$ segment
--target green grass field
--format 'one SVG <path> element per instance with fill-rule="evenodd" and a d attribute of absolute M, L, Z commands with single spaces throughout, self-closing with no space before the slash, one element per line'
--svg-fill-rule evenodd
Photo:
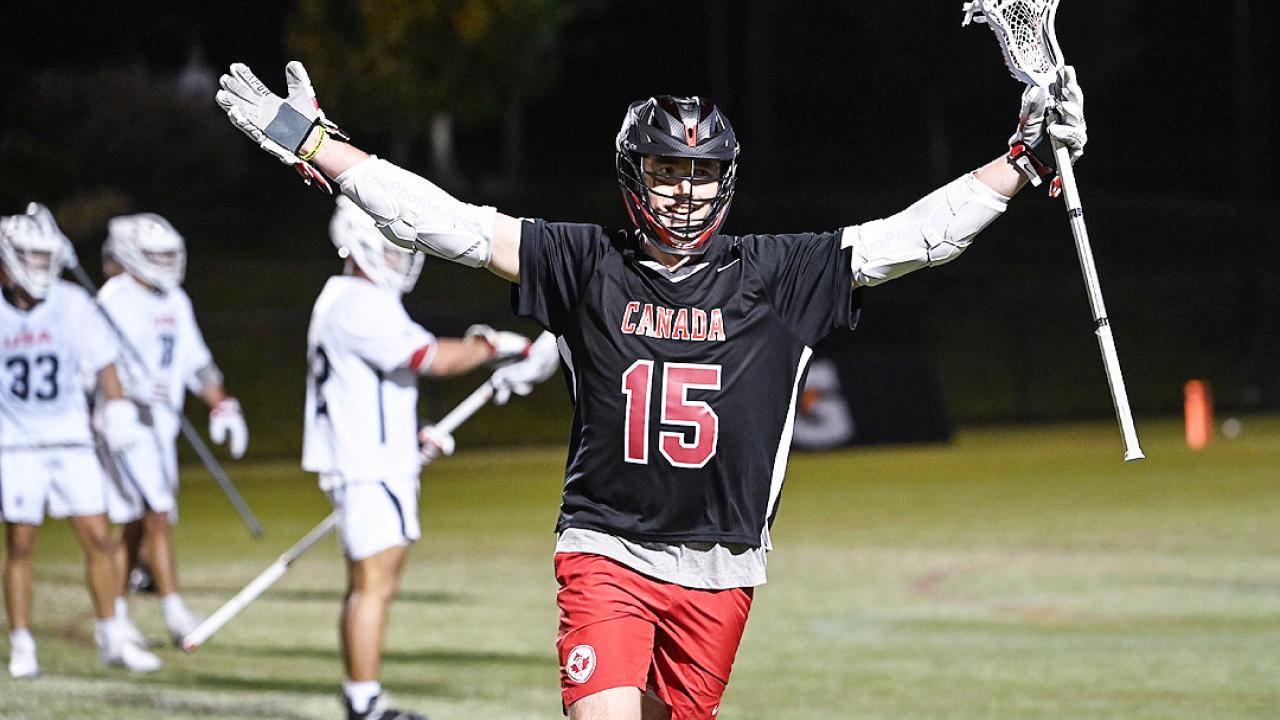
<path fill-rule="evenodd" d="M 794 457 L 775 534 L 770 583 L 759 592 L 720 717 L 735 720 L 1067 718 L 1191 720 L 1280 717 L 1280 417 L 1247 417 L 1242 437 L 1193 454 L 1182 445 L 1180 425 L 1171 421 L 1139 422 L 1149 461 L 1125 466 L 1113 423 L 967 430 L 948 447 L 886 448 Z M 556 623 L 550 560 L 563 450 L 462 450 L 428 469 L 424 486 L 424 540 L 414 549 L 389 634 L 383 680 L 399 703 L 437 719 L 560 717 L 553 641 Z M 136 678 L 98 666 L 77 551 L 66 527 L 54 522 L 45 529 L 37 555 L 36 631 L 44 677 L 23 683 L 0 677 L 0 718 L 337 718 L 340 674 L 335 626 L 343 572 L 336 542 L 329 538 L 194 656 L 164 649 L 165 669 Z M 250 539 L 211 480 L 192 467 L 185 482 L 177 546 L 189 602 L 202 612 L 211 612 L 326 514 L 328 505 L 309 477 L 285 462 L 230 467 L 268 531 L 262 542 Z M 144 629 L 159 636 L 163 627 L 155 600 L 135 599 L 132 614 Z"/>

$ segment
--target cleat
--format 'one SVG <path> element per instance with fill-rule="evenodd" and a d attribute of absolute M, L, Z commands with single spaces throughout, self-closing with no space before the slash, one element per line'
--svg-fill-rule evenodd
<path fill-rule="evenodd" d="M 204 619 L 184 608 L 181 613 L 173 613 L 166 617 L 166 622 L 170 636 L 175 646 L 180 648 L 184 647 L 183 639 L 198 628 Z"/>
<path fill-rule="evenodd" d="M 126 638 L 121 626 L 118 622 L 110 624 L 108 631 L 98 630 L 95 634 L 101 660 L 104 665 L 115 667 L 123 667 L 134 672 L 153 672 L 160 669 L 163 663 L 159 658 L 138 644 Z"/>
<path fill-rule="evenodd" d="M 29 679 L 37 677 L 40 673 L 34 640 L 28 637 L 11 639 L 11 647 L 9 665 L 8 669 L 11 676 L 16 679 Z"/>
<path fill-rule="evenodd" d="M 162 661 L 155 655 L 136 643 L 126 642 L 121 646 L 120 659 L 120 664 L 133 672 L 145 673 L 159 670 L 163 665 Z"/>
<path fill-rule="evenodd" d="M 130 620 L 126 616 L 117 615 L 117 622 L 120 627 L 120 631 L 126 641 L 131 642 L 143 648 L 148 648 L 163 646 L 163 641 L 148 637 Z"/>
<path fill-rule="evenodd" d="M 427 720 L 423 715 L 390 707 L 386 705 L 385 695 L 381 694 L 375 697 L 368 710 L 362 713 L 354 710 L 351 705 L 350 700 L 345 698 L 347 713 L 347 720 Z"/>

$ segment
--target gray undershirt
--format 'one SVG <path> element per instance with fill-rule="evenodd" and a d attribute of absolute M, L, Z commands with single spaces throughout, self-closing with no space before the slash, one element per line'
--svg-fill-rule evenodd
<path fill-rule="evenodd" d="M 768 546 L 768 532 L 766 528 L 760 548 L 744 545 L 697 542 L 677 544 L 632 541 L 602 532 L 580 528 L 568 528 L 558 536 L 555 553 L 587 553 L 607 557 L 635 571 L 658 580 L 689 588 L 716 590 L 759 586 L 765 584 Z"/>

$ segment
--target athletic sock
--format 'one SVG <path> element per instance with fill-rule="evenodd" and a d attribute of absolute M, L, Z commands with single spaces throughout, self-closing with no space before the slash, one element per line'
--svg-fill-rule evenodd
<path fill-rule="evenodd" d="M 359 713 L 367 712 L 374 699 L 381 693 L 382 689 L 379 681 L 352 681 L 348 680 L 343 682 L 343 691 L 350 704 L 353 711 Z"/>
<path fill-rule="evenodd" d="M 26 646 L 33 647 L 35 645 L 33 636 L 27 628 L 12 630 L 9 636 L 11 648 Z"/>
<path fill-rule="evenodd" d="M 163 612 L 167 621 L 173 618 L 185 618 L 189 612 L 180 594 L 175 592 L 167 595 L 161 598 Z"/>
<path fill-rule="evenodd" d="M 114 648 L 117 633 L 116 626 L 116 618 L 95 619 L 95 639 L 100 649 L 105 649 Z"/>
<path fill-rule="evenodd" d="M 124 596 L 118 596 L 115 600 L 115 614 L 117 618 L 127 619 L 128 615 L 128 603 Z"/>

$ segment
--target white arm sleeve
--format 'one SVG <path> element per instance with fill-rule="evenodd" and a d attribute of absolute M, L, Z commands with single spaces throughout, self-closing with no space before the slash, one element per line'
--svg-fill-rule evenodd
<path fill-rule="evenodd" d="M 853 286 L 875 286 L 921 268 L 944 264 L 958 256 L 967 248 L 974 237 L 1004 211 L 1010 198 L 998 193 L 969 173 L 936 190 L 896 215 L 843 229 L 842 247 L 852 247 Z"/>
<path fill-rule="evenodd" d="M 377 157 L 372 157 L 349 168 L 336 179 L 342 192 L 375 219 L 380 230 L 389 241 L 407 249 L 421 251 L 471 267 L 484 267 L 488 265 L 496 212 L 492 207 L 471 205 L 457 200 L 428 180 Z"/>

